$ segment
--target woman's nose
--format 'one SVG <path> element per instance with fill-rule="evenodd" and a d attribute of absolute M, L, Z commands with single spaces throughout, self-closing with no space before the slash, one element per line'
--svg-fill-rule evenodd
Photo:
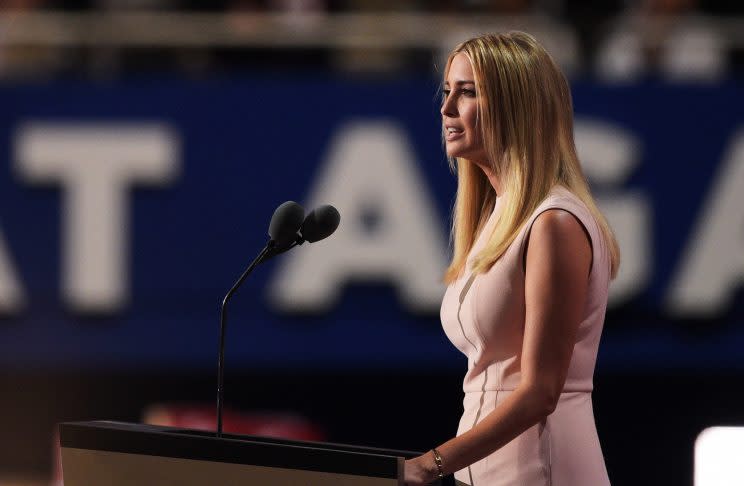
<path fill-rule="evenodd" d="M 454 104 L 450 96 L 446 96 L 443 101 L 440 111 L 441 115 L 451 117 L 456 116 L 456 112 Z"/>

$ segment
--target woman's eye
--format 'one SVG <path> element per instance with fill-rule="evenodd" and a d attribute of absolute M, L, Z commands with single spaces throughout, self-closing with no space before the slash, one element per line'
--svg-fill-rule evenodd
<path fill-rule="evenodd" d="M 466 88 L 462 88 L 457 90 L 458 95 L 460 95 L 473 98 L 476 97 L 476 93 L 475 89 Z M 451 93 L 451 89 L 442 89 L 443 100 L 445 101 L 449 97 Z"/>

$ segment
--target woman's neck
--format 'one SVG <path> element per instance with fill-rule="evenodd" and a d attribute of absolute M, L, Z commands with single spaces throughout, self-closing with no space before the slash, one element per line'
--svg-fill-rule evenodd
<path fill-rule="evenodd" d="M 476 164 L 481 168 L 488 179 L 491 185 L 494 189 L 497 196 L 501 195 L 502 191 L 501 182 L 500 180 L 493 171 L 489 165 L 483 164 Z"/>

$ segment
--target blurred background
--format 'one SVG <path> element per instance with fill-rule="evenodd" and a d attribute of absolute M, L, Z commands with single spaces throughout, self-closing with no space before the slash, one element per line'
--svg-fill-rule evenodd
<path fill-rule="evenodd" d="M 486 31 L 525 30 L 539 38 L 563 68 L 573 85 L 577 147 L 594 191 L 619 238 L 624 262 L 613 288 L 595 375 L 594 411 L 611 481 L 618 485 L 692 485 L 694 440 L 706 426 L 744 425 L 744 210 L 744 4 L 719 0 L 537 0 L 467 1 L 275 0 L 198 2 L 189 0 L 1 0 L 0 19 L 0 485 L 59 485 L 55 424 L 61 421 L 103 419 L 213 428 L 219 302 L 264 244 L 271 213 L 285 199 L 310 207 L 329 202 L 341 209 L 342 225 L 332 239 L 298 248 L 258 268 L 231 302 L 227 339 L 225 430 L 425 451 L 456 433 L 466 361 L 447 341 L 439 325 L 440 278 L 448 257 L 448 227 L 456 183 L 442 152 L 438 110 L 443 60 L 455 43 Z"/>

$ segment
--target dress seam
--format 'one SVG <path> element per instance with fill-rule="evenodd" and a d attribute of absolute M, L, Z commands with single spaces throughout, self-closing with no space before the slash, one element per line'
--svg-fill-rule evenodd
<path fill-rule="evenodd" d="M 460 293 L 458 305 L 457 320 L 464 338 L 472 347 L 477 356 L 478 351 L 478 347 L 471 340 L 467 335 L 460 315 L 462 310 L 463 304 L 472 287 L 475 283 L 475 277 L 477 276 L 471 274 Z"/>
<path fill-rule="evenodd" d="M 470 307 L 471 309 L 475 333 L 478 339 L 482 345 L 481 348 L 482 349 L 485 343 L 485 339 L 479 321 L 477 313 L 477 303 L 479 295 L 480 285 L 481 279 L 477 279 L 477 275 L 472 286 L 473 293 L 472 298 L 470 302 Z"/>

